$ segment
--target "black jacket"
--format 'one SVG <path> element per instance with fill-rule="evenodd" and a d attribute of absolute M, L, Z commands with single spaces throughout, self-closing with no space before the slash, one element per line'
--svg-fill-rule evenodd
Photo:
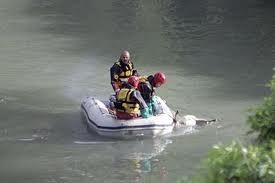
<path fill-rule="evenodd" d="M 154 78 L 151 74 L 149 77 L 148 75 L 148 82 L 141 82 L 139 85 L 139 90 L 142 96 L 146 103 L 149 103 L 150 102 L 152 97 L 155 93 L 154 86 L 155 86 L 154 82 Z"/>

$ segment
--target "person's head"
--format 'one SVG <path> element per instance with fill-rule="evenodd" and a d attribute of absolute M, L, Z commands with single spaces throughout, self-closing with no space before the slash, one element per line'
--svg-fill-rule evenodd
<path fill-rule="evenodd" d="M 159 87 L 165 83 L 166 81 L 166 75 L 165 77 L 164 73 L 160 72 L 158 72 L 154 74 L 154 83 L 155 87 Z"/>
<path fill-rule="evenodd" d="M 128 83 L 135 88 L 137 88 L 139 83 L 139 77 L 135 76 L 132 76 L 128 78 Z"/>
<path fill-rule="evenodd" d="M 127 51 L 123 51 L 120 56 L 120 59 L 123 63 L 128 64 L 130 60 L 130 53 Z"/>

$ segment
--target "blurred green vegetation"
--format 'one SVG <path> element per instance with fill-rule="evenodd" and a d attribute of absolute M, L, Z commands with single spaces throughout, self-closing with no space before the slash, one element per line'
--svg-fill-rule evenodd
<path fill-rule="evenodd" d="M 177 183 L 203 183 L 201 182 L 210 183 L 245 183 L 249 182 L 254 183 L 275 183 L 275 73 L 271 80 L 267 85 L 271 90 L 271 95 L 265 98 L 263 104 L 255 108 L 249 110 L 249 114 L 247 120 L 250 130 L 247 134 L 254 133 L 257 135 L 255 140 L 252 140 L 253 143 L 245 145 L 234 140 L 230 145 L 214 145 L 210 151 L 201 168 L 199 169 L 198 174 L 190 179 L 186 177 L 182 177 Z"/>

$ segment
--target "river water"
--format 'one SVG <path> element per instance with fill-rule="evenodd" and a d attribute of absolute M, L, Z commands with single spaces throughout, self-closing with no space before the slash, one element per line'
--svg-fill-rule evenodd
<path fill-rule="evenodd" d="M 245 140 L 247 109 L 261 103 L 269 90 L 263 86 L 271 79 L 275 56 L 275 3 L 270 0 L 245 0 L 241 1 L 219 0 L 155 0 L 151 1 L 141 0 L 80 1 L 66 0 L 0 0 L 0 156 L 0 182 L 21 183 L 39 182 L 44 183 L 107 182 L 174 182 L 184 175 L 189 176 L 196 174 L 196 168 L 213 144 L 229 142 L 233 139 Z M 167 84 L 156 91 L 164 98 L 173 110 L 179 110 L 181 115 L 190 114 L 207 118 L 218 118 L 219 122 L 201 129 L 192 131 L 180 130 L 170 136 L 156 139 L 117 140 L 101 138 L 87 131 L 80 117 L 80 102 L 83 97 L 92 95 L 101 98 L 107 97 L 112 91 L 109 78 L 109 68 L 117 59 L 120 53 L 124 48 L 131 52 L 134 63 L 141 74 L 152 74 L 157 71 L 164 71 L 168 79 Z"/>

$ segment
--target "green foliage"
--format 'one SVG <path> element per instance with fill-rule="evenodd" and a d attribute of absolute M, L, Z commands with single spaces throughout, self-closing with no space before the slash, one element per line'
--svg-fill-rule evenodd
<path fill-rule="evenodd" d="M 269 86 L 271 90 L 271 94 L 270 96 L 265 98 L 263 104 L 257 108 L 249 110 L 252 114 L 248 117 L 247 122 L 250 126 L 251 130 L 250 132 L 258 132 L 258 135 L 257 140 L 260 142 L 267 142 L 272 139 L 275 139 L 275 76 L 274 74 L 273 78 L 268 85 Z"/>
<path fill-rule="evenodd" d="M 250 145 L 247 149 L 240 144 L 233 141 L 230 145 L 226 146 L 222 145 L 216 145 L 210 152 L 208 157 L 205 161 L 208 168 L 207 175 L 205 178 L 206 182 L 229 182 L 227 183 L 236 182 L 274 182 L 275 178 L 275 143 L 272 147 L 272 151 L 267 151 L 266 149 L 259 147 Z"/>
<path fill-rule="evenodd" d="M 247 148 L 240 144 L 234 141 L 229 145 L 215 145 L 209 153 L 208 157 L 204 161 L 204 168 L 199 171 L 200 175 L 193 177 L 192 182 L 185 177 L 178 181 L 180 183 L 199 183 L 203 182 L 208 183 L 245 183 L 249 182 L 266 183 L 275 183 L 275 74 L 268 85 L 271 90 L 271 95 L 265 98 L 262 105 L 249 111 L 252 113 L 248 116 L 247 122 L 251 128 L 251 132 L 255 132 L 258 133 L 257 139 L 260 143 L 257 145 L 249 145 Z"/>
<path fill-rule="evenodd" d="M 194 176 L 192 181 L 189 181 L 185 178 L 177 182 L 181 183 L 194 182 L 202 183 L 200 182 L 213 183 L 245 183 L 249 182 L 268 183 L 274 183 L 275 177 L 275 141 L 273 141 L 270 146 L 272 148 L 268 150 L 266 148 L 250 145 L 247 149 L 239 143 L 234 141 L 229 145 L 215 145 L 209 153 L 208 158 L 204 161 L 205 169 L 206 173 L 195 177 Z"/>

